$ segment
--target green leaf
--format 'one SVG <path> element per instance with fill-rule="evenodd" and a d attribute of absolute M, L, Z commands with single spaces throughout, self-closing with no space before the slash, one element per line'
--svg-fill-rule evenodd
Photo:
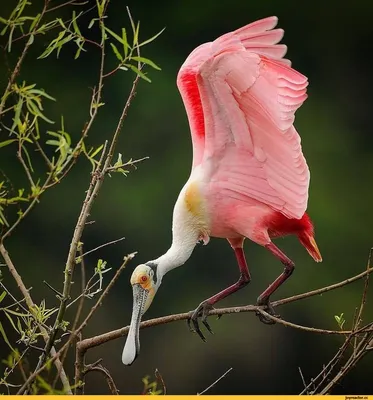
<path fill-rule="evenodd" d="M 13 320 L 9 314 L 8 315 L 7 310 L 3 310 L 6 316 L 10 322 L 13 328 L 16 332 L 20 333 L 19 329 L 16 326 Z M 18 317 L 17 320 L 18 321 L 19 321 Z"/>
<path fill-rule="evenodd" d="M 2 225 L 6 225 L 4 226 L 9 227 L 9 224 L 6 219 L 2 211 L 3 211 L 3 209 L 0 205 L 0 224 Z"/>
<path fill-rule="evenodd" d="M 163 28 L 162 30 L 150 38 L 139 44 L 138 43 L 138 47 L 141 47 L 150 43 L 160 36 L 164 31 L 167 28 Z"/>
<path fill-rule="evenodd" d="M 23 105 L 23 100 L 21 96 L 20 96 L 16 106 L 15 107 L 15 112 L 13 120 L 13 124 L 11 128 L 11 133 L 13 132 L 15 128 L 18 124 L 20 120 L 20 117 Z"/>
<path fill-rule="evenodd" d="M 344 313 L 342 313 L 338 316 L 339 315 L 335 315 L 334 317 L 340 329 L 343 329 L 343 326 L 345 323 L 346 322 L 344 318 L 343 319 Z"/>
<path fill-rule="evenodd" d="M 11 50 L 11 46 L 13 42 L 13 35 L 15 28 L 15 27 L 16 26 L 12 25 L 9 33 L 8 44 L 8 51 L 10 54 Z"/>
<path fill-rule="evenodd" d="M 111 30 L 107 27 L 106 26 L 104 27 L 105 31 L 106 31 L 118 41 L 123 44 L 126 44 L 126 42 L 117 34 Z"/>
<path fill-rule="evenodd" d="M 90 22 L 88 26 L 88 29 L 91 29 L 96 21 L 97 21 L 97 18 L 93 18 Z"/>
<path fill-rule="evenodd" d="M 78 47 L 78 48 L 75 54 L 74 59 L 75 59 L 79 58 L 81 51 L 86 51 L 83 46 L 84 46 L 84 40 L 80 38 L 79 38 L 75 40 L 75 42 Z"/>
<path fill-rule="evenodd" d="M 34 115 L 39 117 L 43 119 L 47 122 L 51 124 L 54 124 L 54 121 L 51 120 L 46 117 L 37 106 L 31 99 L 27 99 L 26 104 L 29 111 Z"/>
<path fill-rule="evenodd" d="M 59 44 L 56 45 L 57 51 L 57 58 L 59 57 L 60 53 L 61 50 L 63 45 L 69 42 L 74 39 L 74 34 L 71 33 L 66 37 L 57 43 Z"/>
<path fill-rule="evenodd" d="M 6 294 L 6 290 L 5 292 L 4 290 L 0 296 L 0 304 L 6 296 L 7 292 Z"/>
<path fill-rule="evenodd" d="M 82 36 L 81 32 L 76 21 L 77 21 L 77 19 L 81 16 L 82 12 L 77 16 L 76 17 L 76 13 L 74 9 L 73 12 L 72 22 L 75 33 L 79 35 L 80 36 Z"/>
<path fill-rule="evenodd" d="M 134 30 L 134 26 L 132 25 L 134 37 L 133 38 L 133 45 L 136 46 L 138 45 L 139 37 L 140 21 L 137 24 L 135 29 Z"/>
<path fill-rule="evenodd" d="M 39 59 L 45 58 L 47 57 L 56 49 L 60 42 L 64 37 L 67 31 L 68 30 L 64 30 L 60 31 L 57 37 L 50 42 L 46 49 L 38 58 Z"/>
<path fill-rule="evenodd" d="M 143 79 L 148 82 L 151 83 L 151 80 L 141 71 L 135 66 L 131 64 L 128 64 L 128 67 L 132 70 Z"/>
<path fill-rule="evenodd" d="M 43 90 L 36 89 L 32 89 L 28 91 L 30 92 L 29 93 L 40 95 L 50 100 L 55 101 L 57 100 L 48 94 Z M 35 86 L 34 84 L 33 86 Z"/>
<path fill-rule="evenodd" d="M 29 31 L 30 34 L 33 30 L 35 26 L 39 21 L 41 15 L 40 13 L 38 14 L 34 17 L 33 21 L 30 26 Z"/>
<path fill-rule="evenodd" d="M 27 162 L 32 173 L 34 173 L 34 170 L 31 162 L 31 158 L 27 149 L 26 146 L 23 146 L 22 148 L 26 156 L 27 160 Z"/>
<path fill-rule="evenodd" d="M 106 0 L 102 0 L 101 4 L 99 0 L 96 0 L 97 8 L 99 17 L 102 18 L 103 16 L 103 12 L 104 14 Z"/>
<path fill-rule="evenodd" d="M 122 35 L 124 54 L 126 58 L 127 58 L 129 47 L 127 38 L 126 29 L 124 28 L 122 28 Z"/>
<path fill-rule="evenodd" d="M 0 332 L 5 342 L 9 347 L 12 351 L 15 351 L 13 347 L 11 345 L 9 341 L 5 331 L 1 322 L 0 323 Z"/>
<path fill-rule="evenodd" d="M 35 35 L 31 34 L 28 40 L 27 45 L 31 45 L 34 41 L 34 36 Z"/>
<path fill-rule="evenodd" d="M 119 61 L 120 59 L 121 63 L 123 61 L 123 57 L 122 56 L 115 45 L 114 44 L 110 42 L 110 46 L 111 46 L 113 51 Z"/>
<path fill-rule="evenodd" d="M 100 145 L 91 155 L 90 153 L 90 158 L 94 158 L 100 151 L 101 153 L 101 151 L 103 147 L 103 145 Z"/>
<path fill-rule="evenodd" d="M 144 57 L 134 56 L 132 56 L 131 59 L 148 65 L 157 70 L 161 70 L 162 69 L 158 66 L 152 61 L 151 60 Z"/>
<path fill-rule="evenodd" d="M 0 142 L 0 148 L 3 147 L 4 147 L 18 140 L 16 139 L 8 139 L 10 140 L 6 140 L 2 142 Z"/>

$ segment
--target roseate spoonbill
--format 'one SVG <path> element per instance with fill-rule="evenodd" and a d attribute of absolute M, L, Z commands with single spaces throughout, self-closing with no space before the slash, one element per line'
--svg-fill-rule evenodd
<path fill-rule="evenodd" d="M 235 252 L 240 274 L 237 282 L 201 303 L 192 314 L 191 319 L 195 331 L 205 340 L 199 326 L 198 317 L 210 332 L 206 316 L 215 303 L 247 285 L 251 279 L 243 251 L 245 237 L 267 248 L 285 267 L 283 272 L 258 298 L 257 304 L 265 306 L 269 313 L 275 313 L 270 303 L 270 297 L 293 272 L 294 264 L 270 239 L 292 234 L 296 236 L 316 262 L 320 262 L 322 258 L 314 238 L 313 224 L 306 213 L 309 182 L 309 171 L 301 149 L 300 138 L 293 125 L 295 112 L 306 99 L 307 78 L 292 68 L 289 60 L 283 58 L 288 47 L 278 43 L 283 36 L 283 29 L 273 29 L 277 23 L 277 17 L 270 17 L 252 23 L 195 49 L 186 60 L 178 73 L 177 84 L 186 108 L 191 130 L 193 149 L 193 161 L 191 175 L 179 195 L 173 211 L 172 244 L 166 253 L 158 258 L 136 267 L 131 278 L 133 293 L 133 308 L 130 328 L 122 357 L 123 364 L 130 365 L 139 353 L 139 325 L 142 315 L 149 307 L 166 273 L 187 261 L 198 241 L 208 242 L 210 237 L 226 238 Z M 260 315 L 262 322 L 269 323 L 273 321 Z"/>

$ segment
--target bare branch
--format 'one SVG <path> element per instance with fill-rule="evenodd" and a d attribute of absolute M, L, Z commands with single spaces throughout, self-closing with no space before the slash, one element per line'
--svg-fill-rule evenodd
<path fill-rule="evenodd" d="M 50 8 L 46 10 L 47 14 L 49 12 L 55 11 L 57 9 L 64 7 L 68 5 L 72 5 L 74 6 L 87 4 L 88 1 L 79 2 L 76 0 L 70 0 L 66 2 L 56 6 Z"/>
<path fill-rule="evenodd" d="M 165 395 L 167 394 L 167 390 L 166 385 L 164 381 L 163 377 L 157 368 L 155 370 L 155 376 L 158 381 L 162 384 L 162 389 L 163 395 Z"/>
<path fill-rule="evenodd" d="M 198 393 L 197 394 L 197 395 L 201 395 L 205 393 L 213 387 L 221 380 L 230 372 L 234 369 L 231 367 L 215 381 L 205 389 L 202 392 Z"/>
<path fill-rule="evenodd" d="M 314 333 L 326 334 L 339 335 L 347 335 L 353 333 L 358 333 L 357 331 L 345 330 L 329 330 L 310 327 L 300 325 L 286 321 L 281 318 L 276 317 L 270 314 L 264 310 L 260 308 L 258 308 L 258 312 L 264 316 L 268 318 L 273 320 L 273 321 L 283 325 L 289 327 Z M 365 328 L 364 331 L 370 331 L 370 328 Z"/>
<path fill-rule="evenodd" d="M 104 367 L 100 364 L 96 366 L 87 366 L 84 372 L 84 375 L 87 375 L 87 373 L 94 371 L 98 372 L 104 375 L 105 378 L 112 395 L 117 395 L 119 394 L 119 390 L 118 390 L 114 381 L 109 371 Z"/>

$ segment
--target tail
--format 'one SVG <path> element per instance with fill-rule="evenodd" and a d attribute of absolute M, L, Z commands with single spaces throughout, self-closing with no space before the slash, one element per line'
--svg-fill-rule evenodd
<path fill-rule="evenodd" d="M 322 261 L 322 257 L 318 247 L 315 240 L 313 233 L 304 231 L 298 235 L 299 240 L 301 243 L 306 249 L 311 256 L 316 262 L 320 262 Z"/>

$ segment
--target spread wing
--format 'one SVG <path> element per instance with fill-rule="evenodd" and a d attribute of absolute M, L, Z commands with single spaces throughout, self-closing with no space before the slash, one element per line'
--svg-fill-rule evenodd
<path fill-rule="evenodd" d="M 292 218 L 301 218 L 307 207 L 309 178 L 309 171 L 301 150 L 300 138 L 293 125 L 295 112 L 306 99 L 307 78 L 290 67 L 290 62 L 282 58 L 286 52 L 286 46 L 277 44 L 284 34 L 280 29 L 272 29 L 277 23 L 277 17 L 271 17 L 250 24 L 234 32 L 226 34 L 213 42 L 202 45 L 192 52 L 180 70 L 177 83 L 186 108 L 191 129 L 193 148 L 193 168 L 215 157 L 219 159 L 219 165 L 213 179 L 219 182 L 219 186 L 227 196 L 235 198 L 250 197 L 262 202 Z"/>

